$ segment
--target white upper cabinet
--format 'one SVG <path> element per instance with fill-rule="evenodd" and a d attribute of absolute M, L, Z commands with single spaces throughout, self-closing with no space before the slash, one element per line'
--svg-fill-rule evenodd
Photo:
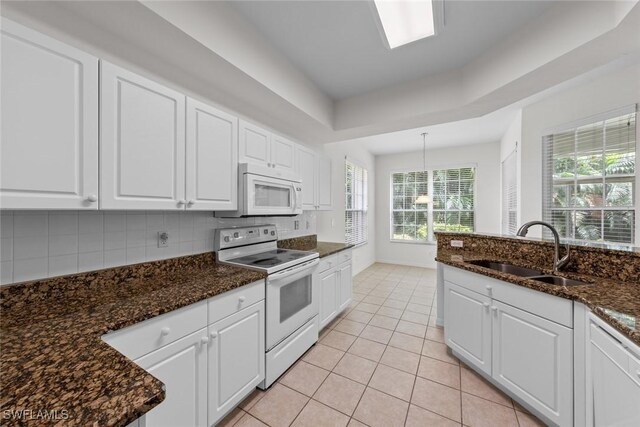
<path fill-rule="evenodd" d="M 240 123 L 240 138 L 239 142 L 240 162 L 247 163 L 267 164 L 270 163 L 271 138 L 271 134 L 267 131 L 252 124 L 241 120 Z"/>
<path fill-rule="evenodd" d="M 241 163 L 252 163 L 261 165 L 279 170 L 293 171 L 295 167 L 295 143 L 287 139 L 274 134 L 251 123 L 240 120 L 239 155 Z"/>
<path fill-rule="evenodd" d="M 3 209 L 98 209 L 98 59 L 74 48 L 8 20 L 1 19 L 1 101 L 0 204 Z"/>
<path fill-rule="evenodd" d="M 237 183 L 238 147 L 237 143 L 238 129 L 238 119 L 233 116 L 198 101 L 188 98 L 187 103 L 186 175 L 186 197 L 188 210 L 237 210 Z"/>
<path fill-rule="evenodd" d="M 185 195 L 185 95 L 102 60 L 101 61 L 101 149 L 100 153 L 101 175 L 101 209 L 184 209 L 186 204 Z"/>
<path fill-rule="evenodd" d="M 295 143 L 279 136 L 273 134 L 271 148 L 271 159 L 272 167 L 293 171 L 295 166 Z"/>
<path fill-rule="evenodd" d="M 303 203 L 302 204 L 303 210 L 316 210 L 318 205 L 317 200 L 317 153 L 299 145 L 296 150 L 297 152 L 297 157 L 298 173 L 302 179 L 303 197 L 302 196 Z"/>
<path fill-rule="evenodd" d="M 330 158 L 319 154 L 318 159 L 317 195 L 317 210 L 332 210 L 333 206 L 332 199 L 333 201 L 332 184 L 332 164 Z"/>

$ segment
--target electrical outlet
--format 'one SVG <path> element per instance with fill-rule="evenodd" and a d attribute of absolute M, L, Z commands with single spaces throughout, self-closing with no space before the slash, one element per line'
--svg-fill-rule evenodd
<path fill-rule="evenodd" d="M 308 221 L 306 221 L 306 229 L 309 230 L 310 228 L 310 222 Z"/>
<path fill-rule="evenodd" d="M 299 230 L 299 220 L 294 220 L 294 230 Z"/>
<path fill-rule="evenodd" d="M 170 246 L 169 245 L 169 236 L 168 232 L 164 231 L 160 231 L 162 232 L 158 232 L 158 248 L 162 248 Z"/>
<path fill-rule="evenodd" d="M 464 245 L 462 240 L 451 240 L 450 245 L 451 243 L 451 247 L 453 247 L 462 248 Z"/>

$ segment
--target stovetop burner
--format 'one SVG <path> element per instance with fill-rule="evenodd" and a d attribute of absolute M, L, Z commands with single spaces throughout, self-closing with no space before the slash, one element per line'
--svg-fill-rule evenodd
<path fill-rule="evenodd" d="M 267 268 L 272 267 L 299 259 L 308 256 L 308 252 L 283 249 L 275 249 L 273 250 L 267 251 L 256 254 L 230 259 L 227 261 L 234 263 L 247 265 L 248 266 L 263 267 Z"/>

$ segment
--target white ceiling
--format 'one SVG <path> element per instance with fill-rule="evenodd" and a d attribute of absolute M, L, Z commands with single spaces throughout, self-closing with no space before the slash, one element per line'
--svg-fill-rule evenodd
<path fill-rule="evenodd" d="M 335 101 L 403 82 L 459 68 L 473 60 L 496 43 L 538 16 L 550 7 L 552 2 L 544 1 L 468 1 L 444 0 L 444 26 L 437 36 L 428 38 L 391 50 L 385 47 L 377 27 L 374 12 L 369 1 L 234 1 L 232 6 L 251 22 L 264 37 L 311 79 L 324 92 Z"/>

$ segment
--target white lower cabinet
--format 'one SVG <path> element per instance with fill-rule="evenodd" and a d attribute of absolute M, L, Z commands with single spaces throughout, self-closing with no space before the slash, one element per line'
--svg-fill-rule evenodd
<path fill-rule="evenodd" d="M 592 400 L 587 418 L 589 426 L 606 426 L 629 427 L 640 425 L 640 357 L 640 350 L 635 345 L 637 356 L 627 349 L 634 345 L 625 342 L 617 336 L 615 331 L 605 329 L 604 325 L 600 326 L 591 320 L 587 331 L 589 338 L 587 345 L 587 394 Z"/>
<path fill-rule="evenodd" d="M 265 378 L 265 281 L 259 281 L 139 323 L 103 336 L 103 340 L 164 383 L 166 387 L 166 399 L 131 425 L 142 427 L 169 426 L 210 426 L 217 423 L 249 394 Z"/>
<path fill-rule="evenodd" d="M 140 427 L 173 426 L 207 426 L 207 382 L 206 378 L 207 362 L 207 330 L 204 328 L 196 332 L 136 360 L 137 364 L 165 384 L 166 390 L 165 400 L 159 405 L 144 415 L 140 422 Z"/>
<path fill-rule="evenodd" d="M 208 357 L 208 370 L 209 392 L 208 398 L 209 416 L 209 425 L 215 424 L 238 404 L 265 378 L 265 309 L 264 300 L 257 303 L 219 321 L 208 327 L 210 339 Z"/>
<path fill-rule="evenodd" d="M 573 405 L 573 331 L 566 327 L 506 304 L 493 300 L 492 307 L 493 314 L 492 325 L 492 377 L 499 384 L 531 405 L 535 409 L 558 425 L 565 426 L 572 425 Z"/>
<path fill-rule="evenodd" d="M 342 311 L 349 305 L 352 300 L 352 274 L 351 251 L 347 250 L 336 255 L 332 255 L 321 260 L 318 273 L 319 301 L 319 328 L 322 329 L 336 317 Z"/>
<path fill-rule="evenodd" d="M 572 307 L 571 301 L 523 288 L 513 284 L 462 270 L 444 268 L 444 325 L 445 341 L 455 354 L 503 390 L 523 403 L 539 417 L 549 424 L 563 426 L 573 426 L 573 334 L 572 323 L 566 320 L 571 317 Z"/>
<path fill-rule="evenodd" d="M 447 345 L 463 355 L 477 367 L 491 376 L 491 333 L 490 298 L 446 281 L 444 286 L 445 294 L 445 313 L 457 313 L 446 318 L 445 339 Z"/>

